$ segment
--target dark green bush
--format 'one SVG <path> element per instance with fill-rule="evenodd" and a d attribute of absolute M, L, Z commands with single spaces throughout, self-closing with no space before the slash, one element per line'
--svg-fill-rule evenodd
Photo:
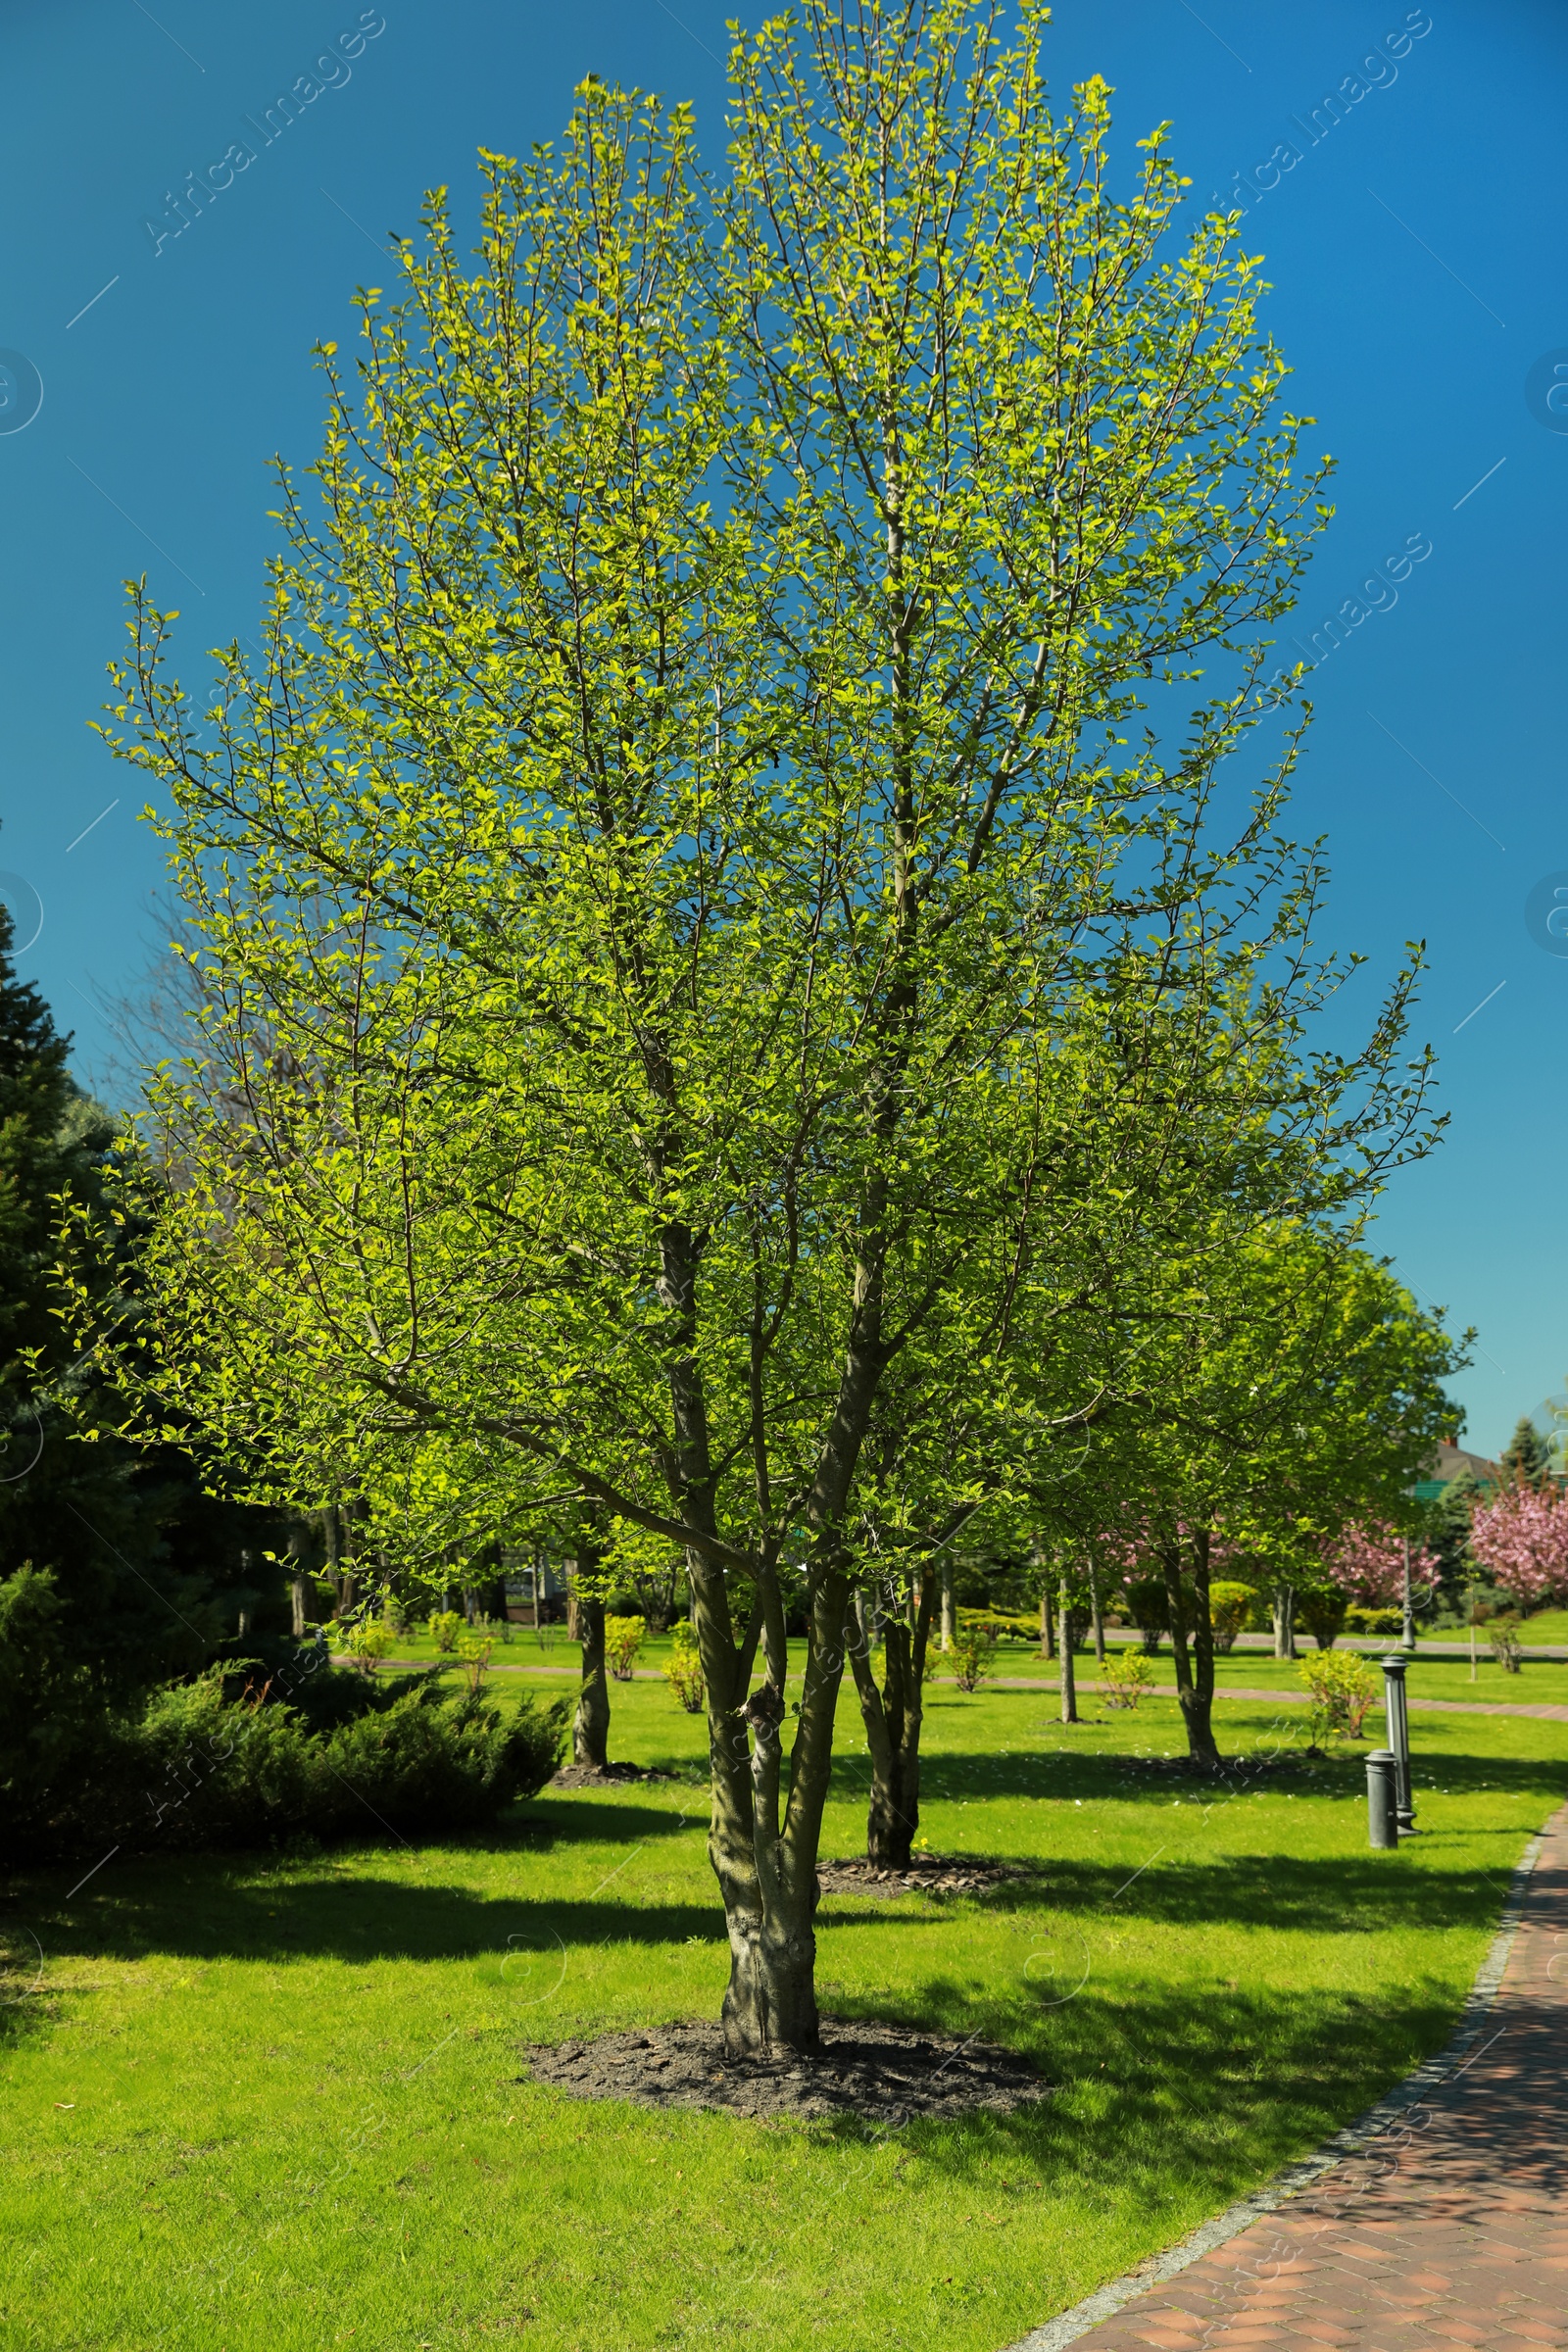
<path fill-rule="evenodd" d="M 1157 1654 L 1161 1636 L 1170 1632 L 1170 1606 L 1168 1592 L 1162 1578 L 1147 1577 L 1131 1581 L 1127 1588 L 1126 1605 L 1134 1623 L 1142 1637 L 1142 1645 L 1146 1654 Z"/>
<path fill-rule="evenodd" d="M 233 1695 L 234 1669 L 220 1669 L 155 1693 L 139 1717 L 120 1724 L 65 1794 L 35 1851 L 71 1852 L 118 1840 L 129 1850 L 258 1846 L 304 1835 L 323 1840 L 346 1837 L 429 1834 L 483 1825 L 514 1799 L 535 1793 L 557 1767 L 565 1729 L 566 1701 L 543 1707 L 524 1697 L 511 1721 L 475 1693 L 444 1690 L 427 1674 L 382 1684 L 329 1670 L 299 1679 L 299 1698 L 278 1699 L 265 1681 Z"/>
<path fill-rule="evenodd" d="M 1342 1591 L 1308 1589 L 1298 1592 L 1295 1603 L 1295 1617 L 1312 1636 L 1319 1649 L 1331 1649 L 1344 1628 L 1349 1604 Z"/>

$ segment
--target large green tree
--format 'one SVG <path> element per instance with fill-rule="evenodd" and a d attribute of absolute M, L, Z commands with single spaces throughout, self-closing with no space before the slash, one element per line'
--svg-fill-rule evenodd
<path fill-rule="evenodd" d="M 1282 876 L 1298 941 L 1311 874 L 1270 846 L 1292 749 L 1216 848 L 1204 828 L 1221 764 L 1275 710 L 1258 690 L 1268 623 L 1288 605 L 1315 506 L 1233 223 L 1173 226 L 1183 187 L 1157 132 L 1125 198 L 1111 190 L 1102 83 L 1050 113 L 1032 6 L 1010 47 L 973 0 L 913 0 L 877 17 L 817 1 L 735 46 L 727 185 L 704 190 L 686 112 L 587 85 L 559 153 L 491 159 L 477 267 L 465 267 L 440 194 L 390 309 L 368 294 L 358 389 L 339 381 L 312 497 L 290 484 L 261 662 L 232 647 L 202 714 L 164 676 L 169 619 L 139 605 L 122 707 L 130 751 L 173 797 L 170 839 L 205 992 L 197 1054 L 157 1090 L 169 1185 L 146 1264 L 159 1302 L 144 1396 L 227 1448 L 256 1491 L 312 1499 L 343 1459 L 370 1497 L 431 1441 L 482 1455 L 512 1510 L 564 1494 L 680 1546 L 688 1561 L 710 1705 L 712 1852 L 730 1930 L 730 2045 L 812 2043 L 815 1866 L 851 1590 L 866 1570 L 866 1446 L 897 1366 L 989 1333 L 969 1385 L 1001 1379 L 1012 1344 L 1008 1286 L 1100 1210 L 1065 1154 L 1085 1004 L 1152 927 L 1156 994 L 1214 1004 L 1216 936 L 1263 952 L 1275 922 L 1255 909 Z M 1226 1044 L 1223 1016 L 1178 1085 L 1150 1086 L 1119 1183 L 1129 1223 Z M 1171 744 L 1128 737 L 1141 691 L 1178 685 L 1208 648 L 1226 675 Z M 810 1655 L 784 1765 L 786 1563 L 803 1578 Z M 1369 1060 L 1373 1127 L 1399 1125 L 1397 993 Z M 924 1528 L 968 1507 L 969 1458 L 945 1483 L 929 1446 L 917 1485 Z"/>

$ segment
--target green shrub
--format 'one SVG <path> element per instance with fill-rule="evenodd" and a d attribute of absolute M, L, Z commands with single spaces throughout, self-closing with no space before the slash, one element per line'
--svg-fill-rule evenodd
<path fill-rule="evenodd" d="M 689 1623 L 683 1621 L 676 1624 L 672 1634 L 670 1658 L 664 1670 L 666 1684 L 685 1711 L 695 1714 L 703 1712 L 706 1702 L 706 1687 L 697 1637 Z"/>
<path fill-rule="evenodd" d="M 1521 1619 L 1517 1614 L 1505 1614 L 1489 1619 L 1486 1629 L 1496 1662 L 1506 1671 L 1516 1673 L 1521 1672 L 1522 1654 L 1519 1638 Z"/>
<path fill-rule="evenodd" d="M 996 1645 L 996 1638 L 981 1626 L 960 1624 L 956 1630 L 953 1647 L 949 1655 L 953 1663 L 957 1687 L 961 1691 L 972 1692 L 989 1670 Z"/>
<path fill-rule="evenodd" d="M 995 1642 L 1004 1640 L 1039 1642 L 1039 1618 L 1025 1614 L 967 1608 L 960 1608 L 956 1611 L 956 1631 L 967 1626 L 988 1634 Z"/>
<path fill-rule="evenodd" d="M 431 1672 L 379 1684 L 338 1672 L 300 1678 L 311 1696 L 301 1706 L 276 1697 L 276 1680 L 238 1698 L 224 1695 L 230 1675 L 216 1671 L 154 1694 L 139 1717 L 120 1725 L 54 1824 L 50 1843 L 59 1851 L 117 1836 L 128 1848 L 248 1847 L 305 1835 L 318 1838 L 425 1834 L 487 1824 L 511 1801 L 536 1792 L 556 1768 L 564 1735 L 567 1702 L 542 1707 L 525 1697 L 510 1722 L 472 1693 L 442 1690 Z"/>
<path fill-rule="evenodd" d="M 481 1689 L 483 1677 L 488 1670 L 494 1645 L 494 1637 L 486 1631 L 468 1629 L 460 1636 L 456 1647 L 456 1655 L 464 1668 L 469 1691 L 475 1693 Z"/>
<path fill-rule="evenodd" d="M 605 1657 L 608 1670 L 614 1679 L 625 1681 L 632 1680 L 635 1662 L 647 1635 L 647 1620 L 639 1615 L 606 1615 L 604 1623 Z"/>
<path fill-rule="evenodd" d="M 451 1653 L 455 1648 L 458 1637 L 465 1621 L 458 1611 L 446 1610 L 431 1613 L 428 1620 L 428 1630 L 438 1653 Z"/>
<path fill-rule="evenodd" d="M 342 1638 L 342 1647 L 360 1673 L 368 1676 L 376 1673 L 382 1661 L 396 1645 L 396 1638 L 392 1628 L 382 1619 L 367 1619 L 359 1622 Z"/>
<path fill-rule="evenodd" d="M 1349 1604 L 1343 1592 L 1332 1591 L 1307 1591 L 1297 1593 L 1294 1614 L 1312 1636 L 1320 1650 L 1329 1651 L 1345 1626 Z"/>
<path fill-rule="evenodd" d="M 1227 1653 L 1232 1649 L 1237 1636 L 1249 1623 L 1255 1594 L 1254 1589 L 1239 1582 L 1217 1581 L 1209 1586 L 1209 1617 L 1215 1650 Z"/>
<path fill-rule="evenodd" d="M 1136 1579 L 1127 1588 L 1127 1605 L 1134 1624 L 1141 1633 L 1144 1652 L 1151 1657 L 1158 1652 L 1161 1636 L 1170 1633 L 1169 1595 L 1162 1579 L 1152 1577 Z"/>
<path fill-rule="evenodd" d="M 1403 1629 L 1403 1613 L 1400 1607 L 1352 1604 L 1346 1611 L 1345 1629 L 1349 1633 L 1377 1637 L 1400 1636 Z"/>
<path fill-rule="evenodd" d="M 1141 1697 L 1152 1687 L 1153 1679 L 1152 1669 L 1147 1656 L 1138 1650 L 1126 1649 L 1107 1656 L 1100 1670 L 1099 1678 L 1106 1707 L 1135 1709 Z"/>
<path fill-rule="evenodd" d="M 1326 1648 L 1300 1662 L 1300 1678 L 1313 1697 L 1312 1721 L 1314 1740 L 1332 1738 L 1337 1732 L 1354 1740 L 1362 1738 L 1364 1718 L 1379 1693 L 1381 1677 L 1359 1653 Z"/>

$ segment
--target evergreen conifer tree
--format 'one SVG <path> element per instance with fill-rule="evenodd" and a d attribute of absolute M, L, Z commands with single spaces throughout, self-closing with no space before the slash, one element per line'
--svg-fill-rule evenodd
<path fill-rule="evenodd" d="M 1521 1416 L 1508 1445 L 1501 1457 L 1501 1465 L 1512 1483 L 1540 1489 L 1550 1482 L 1549 1449 L 1529 1416 Z"/>
<path fill-rule="evenodd" d="M 195 1463 L 175 1446 L 143 1454 L 116 1437 L 114 1399 L 71 1353 L 56 1316 L 55 1239 L 61 1198 L 96 1201 L 116 1121 L 70 1077 L 69 1049 L 37 990 L 14 972 L 11 918 L 0 906 L 0 1835 L 17 1854 L 42 1836 L 54 1798 L 90 1756 L 114 1711 L 157 1680 L 199 1666 L 235 1628 L 237 1592 L 245 1592 L 255 1617 L 281 1575 L 265 1557 L 276 1545 L 267 1517 L 204 1494 Z M 129 1250 L 115 1277 L 133 1288 Z"/>

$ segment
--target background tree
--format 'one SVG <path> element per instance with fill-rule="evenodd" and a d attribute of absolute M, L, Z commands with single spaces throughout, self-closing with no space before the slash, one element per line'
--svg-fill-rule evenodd
<path fill-rule="evenodd" d="M 1469 1544 L 1475 1559 L 1494 1584 L 1522 1609 L 1538 1608 L 1553 1598 L 1568 1597 L 1568 1494 L 1548 1476 L 1538 1486 L 1520 1478 L 1475 1508 Z"/>
<path fill-rule="evenodd" d="M 1552 1482 L 1548 1446 L 1528 1416 L 1522 1415 L 1500 1459 L 1500 1465 L 1512 1484 L 1540 1491 Z"/>
<path fill-rule="evenodd" d="M 115 1126 L 108 1114 L 76 1088 L 68 1071 L 70 1038 L 59 1034 L 39 994 L 13 971 L 10 915 L 0 906 L 0 1814 L 15 1851 L 39 1835 L 76 1761 L 99 1740 L 112 1714 L 154 1682 L 200 1664 L 242 1626 L 281 1628 L 279 1575 L 266 1557 L 276 1522 L 204 1494 L 198 1466 L 176 1444 L 140 1451 L 114 1436 L 116 1402 L 89 1364 L 74 1362 L 59 1319 L 66 1292 L 56 1278 L 56 1222 L 62 1199 L 96 1214 Z M 101 1266 L 97 1305 L 114 1313 L 134 1304 L 134 1261 L 120 1249 Z"/>

